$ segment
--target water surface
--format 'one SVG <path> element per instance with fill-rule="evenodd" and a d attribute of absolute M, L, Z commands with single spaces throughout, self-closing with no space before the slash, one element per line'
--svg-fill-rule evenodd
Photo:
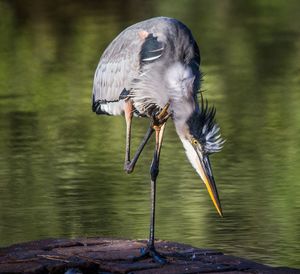
<path fill-rule="evenodd" d="M 153 141 L 146 147 L 133 174 L 127 176 L 123 171 L 125 125 L 123 117 L 100 117 L 91 112 L 90 100 L 93 74 L 101 54 L 110 41 L 126 26 L 146 18 L 161 15 L 179 18 L 190 27 L 201 49 L 205 96 L 217 109 L 217 118 L 227 142 L 222 152 L 210 157 L 222 202 L 225 218 L 219 218 L 201 181 L 186 159 L 183 149 L 172 124 L 168 123 L 161 158 L 160 175 L 158 181 L 157 226 L 156 237 L 176 241 L 247 257 L 267 264 L 300 267 L 300 140 L 300 10 L 298 1 L 176 1 L 144 1 L 142 6 L 136 1 L 15 1 L 0 1 L 0 247 L 18 242 L 51 237 L 103 236 L 133 238 L 144 238 L 148 237 L 149 213 L 149 168 L 154 146 Z M 133 126 L 133 147 L 137 146 L 148 126 L 148 120 L 136 119 Z"/>

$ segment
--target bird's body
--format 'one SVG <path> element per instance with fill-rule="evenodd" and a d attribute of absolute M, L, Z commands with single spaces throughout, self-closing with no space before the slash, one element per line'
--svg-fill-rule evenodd
<path fill-rule="evenodd" d="M 176 99 L 180 100 L 185 97 L 190 97 L 190 94 L 185 94 L 187 90 L 181 90 L 182 80 L 186 81 L 191 80 L 193 85 L 193 97 L 195 98 L 199 88 L 200 72 L 199 73 L 200 56 L 198 47 L 188 28 L 180 22 L 175 19 L 160 17 L 141 22 L 127 28 L 116 37 L 104 52 L 101 58 L 95 74 L 93 91 L 95 103 L 99 100 L 103 102 L 95 111 L 99 113 L 105 113 L 111 115 L 119 115 L 124 113 L 124 101 L 129 96 L 133 102 L 136 114 L 140 116 L 151 116 L 153 110 L 160 111 L 169 101 L 171 110 L 177 106 L 171 103 Z M 129 93 L 128 96 L 121 96 L 122 93 Z M 155 62 L 155 69 L 152 68 Z"/>
<path fill-rule="evenodd" d="M 156 133 L 156 145 L 150 171 L 151 175 L 151 186 L 152 214 L 148 250 L 141 256 L 150 255 L 156 260 L 162 262 L 161 256 L 155 251 L 154 244 L 155 190 L 159 164 L 159 158 L 166 120 L 171 117 L 191 163 L 204 182 L 211 198 L 218 212 L 222 215 L 221 207 L 210 164 L 208 154 L 219 151 L 223 143 L 218 133 L 219 128 L 214 119 L 215 113 L 215 108 L 208 108 L 207 104 L 198 104 L 197 96 L 200 86 L 200 54 L 197 44 L 188 28 L 182 23 L 175 19 L 164 17 L 157 17 L 132 25 L 119 34 L 104 51 L 95 73 L 93 91 L 92 108 L 97 114 L 118 115 L 125 114 L 127 128 L 126 136 L 125 169 L 128 173 L 132 172 L 140 154 L 153 132 Z M 130 158 L 131 122 L 133 115 L 143 117 L 148 117 L 151 121 L 149 129 L 133 158 Z"/>

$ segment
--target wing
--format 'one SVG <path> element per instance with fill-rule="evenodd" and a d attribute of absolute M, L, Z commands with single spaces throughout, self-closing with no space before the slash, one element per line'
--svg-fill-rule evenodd
<path fill-rule="evenodd" d="M 195 94 L 198 89 L 200 80 L 199 73 L 200 56 L 198 48 L 188 28 L 181 23 L 174 19 L 162 18 L 155 18 L 138 23 L 126 29 L 115 38 L 102 55 L 94 76 L 93 99 L 93 111 L 99 114 L 110 114 L 117 115 L 123 113 L 123 109 L 124 99 L 129 97 L 134 101 L 134 105 L 139 114 L 145 114 L 145 110 L 152 108 L 153 105 L 159 108 L 163 107 L 168 100 L 168 87 L 165 86 L 165 81 L 164 76 L 167 68 L 172 64 L 179 62 L 185 65 L 190 66 L 195 76 L 194 86 Z"/>
<path fill-rule="evenodd" d="M 111 43 L 104 52 L 100 60 L 94 76 L 93 95 L 93 111 L 100 114 L 104 113 L 109 114 L 120 114 L 121 110 L 121 105 L 120 100 L 125 98 L 130 82 L 138 75 L 139 71 L 140 50 L 143 42 L 136 31 L 125 30 L 118 36 Z"/>
<path fill-rule="evenodd" d="M 157 37 L 140 28 L 133 28 L 122 32 L 108 47 L 103 54 L 96 70 L 94 78 L 93 95 L 93 111 L 99 114 L 110 114 L 117 115 L 123 113 L 123 99 L 127 98 L 134 82 L 138 81 L 142 68 L 156 61 L 162 56 L 164 48 L 164 44 L 156 39 Z"/>

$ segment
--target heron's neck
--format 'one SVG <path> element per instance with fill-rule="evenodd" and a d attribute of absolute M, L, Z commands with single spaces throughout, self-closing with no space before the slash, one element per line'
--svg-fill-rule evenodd
<path fill-rule="evenodd" d="M 187 121 L 190 117 L 194 111 L 194 105 L 188 104 L 184 102 L 171 102 L 171 106 L 173 113 L 173 115 L 172 115 L 177 134 L 180 138 L 184 137 L 186 132 L 188 132 L 188 128 Z"/>
<path fill-rule="evenodd" d="M 196 88 L 194 84 L 195 76 L 190 66 L 177 62 L 170 66 L 167 70 L 165 78 L 167 85 L 170 104 L 171 109 L 173 113 L 173 117 L 176 128 L 181 128 L 191 115 L 195 109 L 196 105 L 194 93 L 194 88 Z"/>

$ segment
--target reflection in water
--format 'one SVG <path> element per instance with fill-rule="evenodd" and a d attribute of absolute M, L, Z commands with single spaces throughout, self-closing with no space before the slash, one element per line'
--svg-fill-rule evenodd
<path fill-rule="evenodd" d="M 218 109 L 217 118 L 227 142 L 223 151 L 212 157 L 212 163 L 222 202 L 225 218 L 218 217 L 202 183 L 187 161 L 172 124 L 168 124 L 162 154 L 157 203 L 157 237 L 225 251 L 275 265 L 300 266 L 299 172 L 300 98 L 300 37 L 299 6 L 297 1 L 280 2 L 252 1 L 176 1 L 145 1 L 145 5 L 136 7 L 136 1 L 85 1 L 84 7 L 81 1 L 46 2 L 14 0 L 0 3 L 0 173 L 0 245 L 48 237 L 68 237 L 100 235 L 133 238 L 146 238 L 148 234 L 149 214 L 149 166 L 154 146 L 153 142 L 145 148 L 134 174 L 126 176 L 123 170 L 125 130 L 123 117 L 98 117 L 91 112 L 90 97 L 94 70 L 102 51 L 118 32 L 128 25 L 139 20 L 162 14 L 180 19 L 190 27 L 199 43 L 202 55 L 202 67 L 206 77 L 203 86 L 206 96 Z M 133 146 L 137 146 L 147 127 L 147 121 L 138 118 L 134 123 L 135 138 Z"/>

